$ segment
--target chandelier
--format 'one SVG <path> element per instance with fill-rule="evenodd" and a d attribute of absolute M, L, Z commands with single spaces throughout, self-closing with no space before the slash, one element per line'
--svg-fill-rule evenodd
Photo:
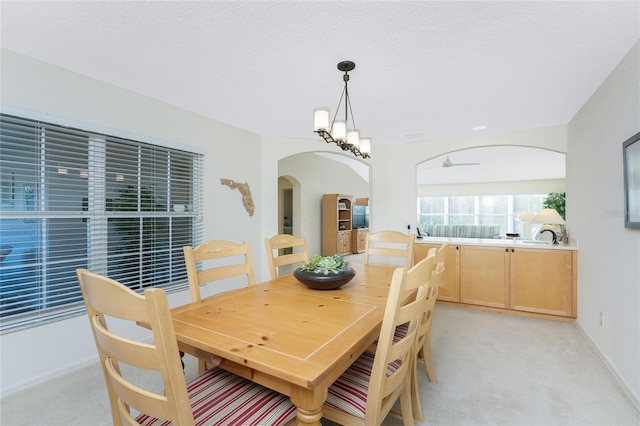
<path fill-rule="evenodd" d="M 343 151 L 350 151 L 356 156 L 360 156 L 363 158 L 370 158 L 371 138 L 367 137 L 360 137 L 360 132 L 356 128 L 351 107 L 348 90 L 349 72 L 355 68 L 355 63 L 351 61 L 343 61 L 337 64 L 338 70 L 343 71 L 344 88 L 333 119 L 330 123 L 330 110 L 326 107 L 319 107 L 314 109 L 314 131 L 319 135 L 328 143 L 336 143 Z M 345 103 L 344 120 L 336 118 L 344 97 Z M 350 112 L 352 128 L 348 128 L 349 117 Z"/>

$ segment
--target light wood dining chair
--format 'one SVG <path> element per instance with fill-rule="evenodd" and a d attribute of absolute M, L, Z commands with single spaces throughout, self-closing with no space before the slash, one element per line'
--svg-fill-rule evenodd
<path fill-rule="evenodd" d="M 424 362 L 428 377 L 431 383 L 437 383 L 437 379 L 431 353 L 431 330 L 432 314 L 429 320 L 428 327 L 425 328 L 425 334 L 418 344 L 418 358 Z M 449 252 L 449 243 L 445 242 L 439 247 L 430 249 L 428 256 L 433 254 L 434 258 L 434 270 L 432 274 L 430 285 L 438 289 L 443 281 L 444 277 L 445 267 L 446 260 Z"/>
<path fill-rule="evenodd" d="M 416 341 L 416 354 L 412 382 L 412 405 L 415 419 L 419 421 L 424 421 L 419 394 L 418 367 L 418 360 L 424 363 L 427 375 L 431 383 L 438 383 L 432 358 L 431 339 L 431 331 L 437 294 L 440 284 L 444 276 L 445 264 L 449 249 L 449 243 L 447 242 L 436 248 L 431 248 L 427 254 L 427 258 L 433 258 L 433 263 L 431 269 L 429 285 L 429 302 L 425 307 L 425 311 L 422 317 L 418 331 Z M 396 328 L 396 336 L 406 333 L 406 325 Z M 431 296 L 435 293 L 435 297 Z"/>
<path fill-rule="evenodd" d="M 283 266 L 306 263 L 310 261 L 304 236 L 297 237 L 287 234 L 279 234 L 269 238 L 265 238 L 265 245 L 267 256 L 271 279 L 276 279 L 279 275 L 279 268 Z M 286 250 L 291 249 L 290 253 L 279 254 L 281 250 Z"/>
<path fill-rule="evenodd" d="M 192 302 L 202 301 L 201 287 L 212 282 L 239 276 L 246 276 L 248 285 L 255 285 L 255 279 L 250 244 L 246 241 L 241 244 L 225 240 L 213 240 L 201 244 L 194 248 L 185 245 L 183 249 Z M 205 268 L 198 272 L 197 268 L 197 262 L 205 262 Z"/>
<path fill-rule="evenodd" d="M 219 368 L 210 369 L 187 383 L 183 371 L 166 292 L 161 289 L 147 289 L 140 295 L 114 280 L 92 273 L 85 269 L 78 269 L 77 274 L 106 382 L 114 425 L 160 425 L 169 422 L 177 426 L 236 424 L 285 425 L 295 420 L 296 408 L 286 396 Z M 153 336 L 152 343 L 134 340 L 129 336 L 123 336 L 114 330 L 123 330 L 122 320 L 134 328 L 138 322 L 149 325 Z M 158 386 L 162 389 L 142 389 L 138 381 L 140 374 L 159 374 Z M 117 318 L 118 327 L 109 329 L 107 324 Z"/>
<path fill-rule="evenodd" d="M 396 231 L 381 231 L 367 234 L 365 245 L 365 264 L 374 263 L 393 263 L 400 262 L 396 265 L 409 267 L 413 266 L 413 251 L 415 236 L 414 234 L 406 234 Z"/>
<path fill-rule="evenodd" d="M 428 358 L 432 369 L 430 339 L 430 331 L 437 294 L 437 287 L 434 283 L 434 279 L 437 268 L 436 247 L 429 250 L 426 258 L 421 261 L 426 263 L 423 270 L 425 274 L 423 278 L 428 288 L 428 298 L 427 302 L 424 306 L 424 310 L 420 317 L 416 338 L 415 353 L 412 359 L 412 376 L 411 381 L 412 407 L 415 419 L 420 421 L 424 420 L 419 396 L 418 375 L 418 359 L 426 363 Z M 408 322 L 397 326 L 394 333 L 394 339 L 397 340 L 404 338 L 408 331 Z M 374 353 L 377 348 L 378 342 L 377 341 L 367 350 Z"/>
<path fill-rule="evenodd" d="M 432 323 L 438 291 L 438 287 L 429 282 L 428 291 L 427 303 L 425 304 L 418 328 L 416 340 L 415 354 L 413 358 L 412 376 L 411 383 L 412 406 L 414 418 L 419 421 L 424 420 L 420 399 L 420 395 L 418 375 L 418 360 L 422 359 L 427 367 L 427 374 L 435 379 L 435 372 L 431 358 L 431 349 L 430 340 Z M 433 256 L 434 261 L 431 267 L 432 273 L 437 267 L 435 264 L 435 256 Z M 428 374 L 431 370 L 431 375 Z"/>
<path fill-rule="evenodd" d="M 414 425 L 414 416 L 412 408 L 411 384 L 412 370 L 415 363 L 416 339 L 419 321 L 427 302 L 428 290 L 428 281 L 426 277 L 433 262 L 433 258 L 424 259 L 411 269 L 397 268 L 393 275 L 380 333 L 376 347 L 375 353 L 365 351 L 329 388 L 328 395 L 323 407 L 323 417 L 343 425 L 379 425 L 391 411 L 394 404 L 400 400 L 402 421 L 406 425 Z M 397 337 L 394 332 L 398 326 L 408 322 L 407 331 L 403 336 Z M 415 297 L 404 303 L 407 292 L 415 293 Z"/>

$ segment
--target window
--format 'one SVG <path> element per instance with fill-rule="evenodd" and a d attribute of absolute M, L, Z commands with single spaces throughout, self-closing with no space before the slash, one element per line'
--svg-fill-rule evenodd
<path fill-rule="evenodd" d="M 75 272 L 76 268 L 86 268 L 115 279 L 137 291 L 147 287 L 182 288 L 187 285 L 182 249 L 182 245 L 194 245 L 202 239 L 202 226 L 200 221 L 203 159 L 201 154 L 173 148 L 2 114 L 0 121 L 0 328 L 3 332 L 40 324 L 83 312 L 84 307 Z"/>
<path fill-rule="evenodd" d="M 502 234 L 520 231 L 521 224 L 515 220 L 518 214 L 523 211 L 529 211 L 536 212 L 542 209 L 542 203 L 547 194 L 528 194 L 524 195 L 494 195 L 418 197 L 418 225 L 442 224 L 451 225 L 499 225 Z"/>

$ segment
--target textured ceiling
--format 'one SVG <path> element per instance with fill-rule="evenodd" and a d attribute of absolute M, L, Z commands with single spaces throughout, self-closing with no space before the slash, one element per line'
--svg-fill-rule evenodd
<path fill-rule="evenodd" d="M 457 137 L 472 134 L 475 125 L 487 125 L 486 133 L 567 124 L 640 37 L 640 0 L 627 1 L 319 1 L 173 1 L 1 2 L 1 45 L 6 48 L 263 135 L 311 138 L 311 113 L 315 106 L 329 106 L 334 112 L 342 89 L 342 75 L 335 66 L 342 59 L 356 62 L 349 86 L 356 125 L 376 143 L 394 144 Z"/>

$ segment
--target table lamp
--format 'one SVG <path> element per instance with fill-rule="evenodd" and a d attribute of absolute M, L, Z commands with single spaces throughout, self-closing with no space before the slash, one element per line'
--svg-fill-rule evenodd
<path fill-rule="evenodd" d="M 558 245 L 557 233 L 554 226 L 544 226 L 547 225 L 563 225 L 567 222 L 560 216 L 558 212 L 554 209 L 546 208 L 548 209 L 543 209 L 534 216 L 531 220 L 531 222 L 543 224 L 537 232 L 537 236 L 541 235 L 544 232 L 551 232 L 552 236 L 552 242 L 554 245 Z"/>

